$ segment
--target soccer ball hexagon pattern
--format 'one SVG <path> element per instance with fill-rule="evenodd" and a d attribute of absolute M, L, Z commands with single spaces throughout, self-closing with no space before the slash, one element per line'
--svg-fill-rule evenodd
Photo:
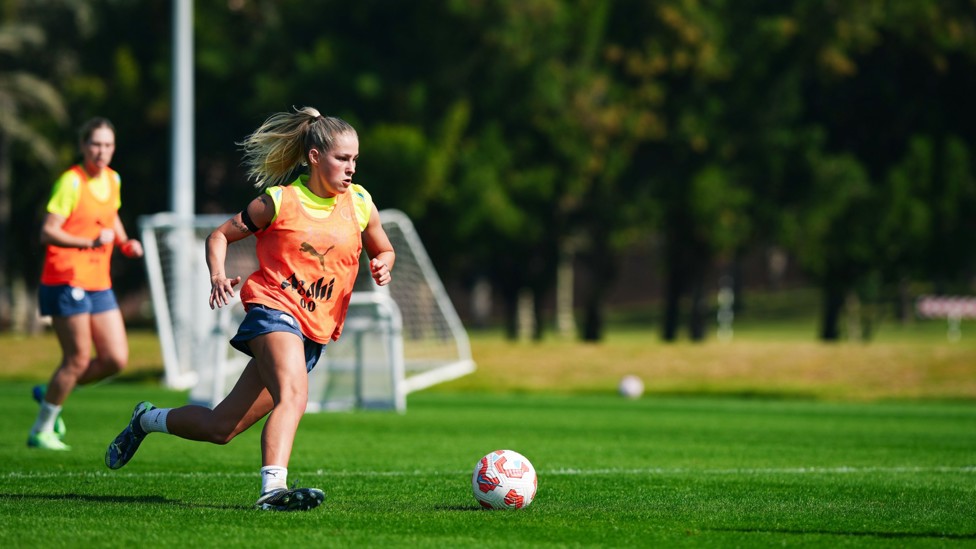
<path fill-rule="evenodd" d="M 484 456 L 475 466 L 472 477 L 472 488 L 475 499 L 486 509 L 519 509 L 527 507 L 534 500 L 537 490 L 537 477 L 535 469 L 528 459 L 519 453 L 511 450 L 497 450 Z"/>

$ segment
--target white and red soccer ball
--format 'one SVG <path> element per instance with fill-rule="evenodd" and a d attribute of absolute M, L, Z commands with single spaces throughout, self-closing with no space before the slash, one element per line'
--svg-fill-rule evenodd
<path fill-rule="evenodd" d="M 537 477 L 535 468 L 522 454 L 511 450 L 496 450 L 483 457 L 475 466 L 472 478 L 472 486 L 474 497 L 485 509 L 520 509 L 528 506 L 534 499 L 537 489 Z"/>

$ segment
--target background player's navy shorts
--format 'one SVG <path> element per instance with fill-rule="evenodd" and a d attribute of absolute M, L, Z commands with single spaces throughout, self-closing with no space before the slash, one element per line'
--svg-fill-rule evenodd
<path fill-rule="evenodd" d="M 51 316 L 64 317 L 82 314 L 96 314 L 119 308 L 112 289 L 96 291 L 87 291 L 83 289 L 66 285 L 51 286 L 42 284 L 39 289 L 39 308 L 41 316 Z"/>
<path fill-rule="evenodd" d="M 236 349 L 252 357 L 254 353 L 250 350 L 248 342 L 255 337 L 272 332 L 286 332 L 295 334 L 303 341 L 307 372 L 311 372 L 318 361 L 325 345 L 309 339 L 302 333 L 296 320 L 290 315 L 281 311 L 260 305 L 253 305 L 247 312 L 236 334 L 230 341 L 231 345 Z"/>

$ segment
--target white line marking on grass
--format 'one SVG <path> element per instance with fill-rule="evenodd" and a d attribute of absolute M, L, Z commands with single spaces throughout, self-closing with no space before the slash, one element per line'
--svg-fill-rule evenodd
<path fill-rule="evenodd" d="M 840 466 L 834 467 L 756 468 L 696 469 L 690 468 L 584 469 L 562 469 L 540 470 L 540 476 L 671 475 L 839 475 L 862 474 L 906 474 L 929 473 L 968 474 L 976 473 L 976 466 L 937 466 L 863 467 Z M 204 472 L 200 471 L 142 472 L 80 471 L 75 472 L 57 471 L 11 471 L 0 473 L 0 478 L 11 479 L 36 479 L 72 477 L 77 478 L 249 478 L 256 476 L 257 472 Z M 292 477 L 320 476 L 325 477 L 402 477 L 470 475 L 472 471 L 443 471 L 421 470 L 399 471 L 330 471 L 321 469 L 313 471 L 292 470 Z"/>
<path fill-rule="evenodd" d="M 698 469 L 688 468 L 650 468 L 628 469 L 557 469 L 545 472 L 550 475 L 619 475 L 623 474 L 638 475 L 682 475 L 691 474 L 714 475 L 791 475 L 818 474 L 822 475 L 839 474 L 889 473 L 893 474 L 914 473 L 976 473 L 976 466 L 951 467 L 947 466 L 913 467 L 861 467 L 840 466 L 836 467 L 759 468 Z"/>

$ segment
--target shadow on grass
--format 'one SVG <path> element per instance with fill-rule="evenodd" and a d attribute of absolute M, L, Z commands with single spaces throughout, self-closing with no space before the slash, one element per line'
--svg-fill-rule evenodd
<path fill-rule="evenodd" d="M 143 369 L 139 370 L 126 371 L 111 380 L 113 383 L 132 384 L 147 384 L 145 383 L 155 384 L 162 383 L 165 377 L 165 372 L 161 369 Z"/>
<path fill-rule="evenodd" d="M 189 503 L 182 501 L 169 499 L 159 496 L 146 495 L 142 496 L 100 495 L 70 493 L 66 494 L 10 494 L 0 493 L 0 501 L 7 500 L 33 500 L 57 502 L 70 501 L 80 501 L 94 503 L 123 504 L 128 505 L 138 504 L 153 505 L 171 505 L 186 508 L 201 508 L 228 510 L 251 510 L 252 506 L 201 504 Z"/>
<path fill-rule="evenodd" d="M 869 531 L 837 531 L 813 530 L 767 529 L 707 528 L 701 528 L 702 531 L 745 533 L 781 534 L 790 535 L 816 535 L 864 538 L 901 539 L 937 539 L 960 540 L 976 540 L 976 533 L 963 534 L 938 532 L 891 532 Z"/>
<path fill-rule="evenodd" d="M 434 508 L 439 511 L 473 511 L 486 512 L 488 511 L 479 506 L 444 505 L 439 505 Z"/>

